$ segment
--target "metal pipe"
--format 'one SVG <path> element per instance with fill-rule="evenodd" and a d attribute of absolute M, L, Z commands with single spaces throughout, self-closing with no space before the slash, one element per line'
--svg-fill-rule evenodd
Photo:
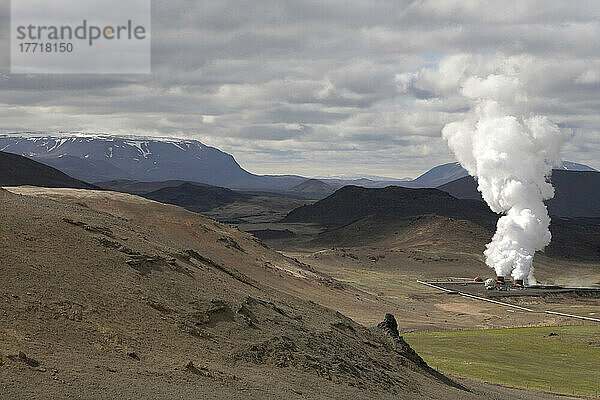
<path fill-rule="evenodd" d="M 417 281 L 418 283 L 432 287 L 446 292 L 455 293 L 465 297 L 488 302 L 505 306 L 518 309 L 529 312 L 543 312 L 541 311 L 535 311 L 535 310 L 498 301 L 473 295 L 466 293 L 455 291 L 438 286 L 434 284 L 418 280 Z M 548 314 L 574 318 L 592 321 L 596 322 L 600 322 L 600 319 L 563 313 L 546 310 L 545 309 L 544 313 Z"/>
<path fill-rule="evenodd" d="M 432 287 L 446 292 L 455 293 L 465 297 L 468 297 L 497 304 L 522 310 L 526 311 L 533 312 L 535 311 L 527 308 L 514 305 L 507 303 L 500 302 L 495 300 L 485 298 L 465 293 L 444 288 L 428 282 L 417 280 L 418 283 Z"/>
<path fill-rule="evenodd" d="M 482 282 L 471 281 L 473 280 L 469 281 L 430 281 L 425 283 L 436 284 L 449 284 L 464 285 L 471 284 L 480 285 L 484 283 Z M 426 282 L 421 282 L 424 283 Z"/>
<path fill-rule="evenodd" d="M 446 292 L 455 293 L 459 293 L 456 291 L 448 289 L 435 285 L 431 283 L 425 282 L 418 280 L 417 281 L 418 283 L 435 288 L 436 289 L 441 290 Z"/>
<path fill-rule="evenodd" d="M 600 319 L 593 318 L 589 317 L 575 315 L 562 313 L 550 311 L 545 311 L 545 313 L 550 314 L 568 317 L 577 318 L 585 320 L 595 321 L 596 322 L 600 322 Z"/>

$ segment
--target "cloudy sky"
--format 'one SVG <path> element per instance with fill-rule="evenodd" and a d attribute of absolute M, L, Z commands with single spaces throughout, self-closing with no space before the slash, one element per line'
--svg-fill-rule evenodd
<path fill-rule="evenodd" d="M 0 8 L 1 43 L 0 98 L 0 133 L 27 130 L 102 132 L 106 133 L 194 138 L 233 154 L 243 167 L 255 173 L 292 173 L 310 176 L 345 175 L 415 176 L 434 165 L 455 160 L 439 134 L 444 124 L 459 119 L 470 105 L 458 91 L 466 76 L 502 73 L 518 76 L 527 92 L 527 111 L 546 115 L 572 133 L 563 158 L 600 167 L 600 1 L 414 0 L 343 1 L 339 0 L 153 1 L 153 74 L 139 75 L 10 75 L 7 40 L 9 20 L 8 0 L 2 0 Z"/>

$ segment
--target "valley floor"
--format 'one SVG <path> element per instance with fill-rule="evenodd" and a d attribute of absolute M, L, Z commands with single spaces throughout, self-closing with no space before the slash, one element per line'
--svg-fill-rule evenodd
<path fill-rule="evenodd" d="M 307 224 L 271 224 L 260 228 L 273 230 L 284 229 L 297 233 L 296 237 L 266 240 L 269 245 L 331 276 L 376 298 L 395 313 L 404 336 L 430 364 L 446 374 L 487 382 L 547 392 L 597 397 L 600 366 L 599 323 L 541 313 L 531 313 L 445 293 L 419 284 L 417 280 L 444 280 L 448 278 L 490 277 L 494 274 L 483 262 L 482 253 L 485 237 L 477 235 L 478 227 L 449 220 L 446 224 L 426 223 L 404 233 L 399 227 L 392 238 L 373 237 L 364 231 L 354 237 L 345 233 L 341 238 L 345 246 L 330 246 L 322 239 L 330 234 L 323 228 Z M 541 254 L 536 257 L 536 276 L 544 283 L 571 286 L 600 286 L 600 263 L 554 259 Z M 567 294 L 542 296 L 515 296 L 501 301 L 541 311 L 546 310 L 600 319 L 600 297 L 596 295 L 590 297 Z M 358 307 L 344 312 L 358 322 L 368 325 L 376 323 L 371 314 Z"/>

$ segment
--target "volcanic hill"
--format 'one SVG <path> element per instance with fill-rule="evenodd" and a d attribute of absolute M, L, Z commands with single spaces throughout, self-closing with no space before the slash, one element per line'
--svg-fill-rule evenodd
<path fill-rule="evenodd" d="M 316 223 L 331 228 L 343 226 L 368 216 L 373 215 L 395 218 L 416 216 L 426 214 L 436 214 L 442 216 L 475 220 L 484 225 L 488 225 L 494 222 L 490 212 L 485 204 L 475 201 L 457 199 L 442 191 L 435 189 L 414 189 L 392 186 L 381 189 L 370 189 L 354 186 L 346 186 L 328 197 L 315 203 L 298 208 L 289 213 L 281 222 L 305 222 Z"/>
<path fill-rule="evenodd" d="M 25 185 L 49 187 L 59 187 L 89 189 L 97 188 L 97 187 L 73 178 L 56 169 L 22 156 L 10 153 L 0 152 L 0 186 L 16 186 Z"/>

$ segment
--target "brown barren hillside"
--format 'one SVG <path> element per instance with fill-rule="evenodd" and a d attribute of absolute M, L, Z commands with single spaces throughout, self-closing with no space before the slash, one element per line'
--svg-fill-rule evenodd
<path fill-rule="evenodd" d="M 68 190 L 75 204 L 64 204 L 49 199 L 18 195 L 2 190 L 0 196 L 2 202 L 0 236 L 2 242 L 0 360 L 0 387 L 7 398 L 192 398 L 441 398 L 483 398 L 453 386 L 451 382 L 428 368 L 398 336 L 377 328 L 367 329 L 334 311 L 275 289 L 268 282 L 285 279 L 312 282 L 326 289 L 333 281 L 265 248 L 249 235 L 186 211 L 128 195 Z M 177 223 L 178 211 L 187 222 L 177 234 L 165 234 L 167 225 Z M 244 273 L 258 266 L 271 278 L 261 282 Z M 161 206 L 171 209 L 171 221 L 162 220 Z M 31 194 L 41 189 L 28 189 Z"/>
<path fill-rule="evenodd" d="M 62 189 L 10 188 L 22 196 L 0 189 L 1 211 L 0 239 L 2 244 L 0 322 L 0 389 L 7 398 L 47 399 L 164 398 L 266 399 L 421 398 L 440 399 L 507 398 L 532 398 L 530 393 L 477 384 L 468 392 L 427 367 L 398 335 L 392 319 L 381 327 L 365 328 L 339 313 L 291 294 L 295 291 L 322 293 L 331 292 L 348 304 L 360 293 L 266 248 L 249 235 L 190 212 L 129 195 L 105 192 Z"/>

